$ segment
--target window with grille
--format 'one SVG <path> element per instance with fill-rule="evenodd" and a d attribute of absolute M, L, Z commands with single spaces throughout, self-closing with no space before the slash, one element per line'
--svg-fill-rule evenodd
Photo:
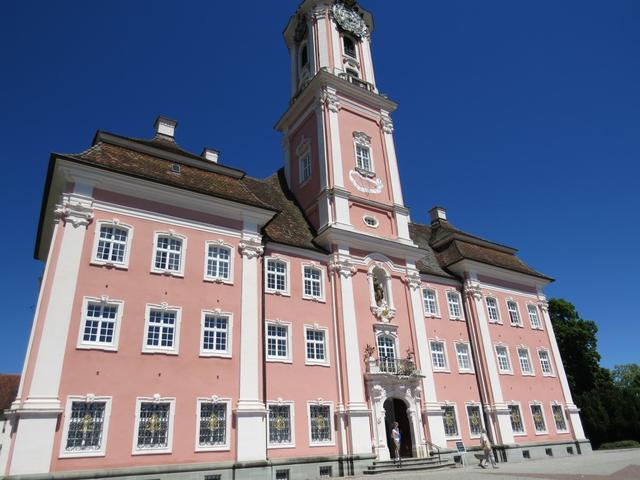
<path fill-rule="evenodd" d="M 274 292 L 287 293 L 287 264 L 283 261 L 271 259 L 267 259 L 267 290 Z"/>
<path fill-rule="evenodd" d="M 534 404 L 530 406 L 536 432 L 541 433 L 546 432 L 546 427 L 544 419 L 543 411 L 542 410 L 542 406 L 538 404 Z"/>
<path fill-rule="evenodd" d="M 543 374 L 548 376 L 553 375 L 553 370 L 552 368 L 549 354 L 547 350 L 539 350 L 538 353 Z"/>
<path fill-rule="evenodd" d="M 471 371 L 472 369 L 469 347 L 469 345 L 465 343 L 456 343 L 456 351 L 459 369 L 461 371 Z"/>
<path fill-rule="evenodd" d="M 379 358 L 379 365 L 382 372 L 389 373 L 395 373 L 397 369 L 396 356 L 395 341 L 392 337 L 385 335 L 379 335 L 377 338 L 377 343 Z"/>
<path fill-rule="evenodd" d="M 518 348 L 518 354 L 521 370 L 523 375 L 533 375 L 533 369 L 531 363 L 528 349 L 524 348 Z"/>
<path fill-rule="evenodd" d="M 343 38 L 343 43 L 344 51 L 345 55 L 349 56 L 353 58 L 356 58 L 356 48 L 354 40 L 349 37 L 345 36 Z"/>
<path fill-rule="evenodd" d="M 291 410 L 291 405 L 273 405 L 268 406 L 268 413 L 269 417 L 268 421 L 269 437 L 269 442 L 271 445 L 292 444 L 292 439 Z"/>
<path fill-rule="evenodd" d="M 521 415 L 520 408 L 518 405 L 509 405 L 510 420 L 513 432 L 514 433 L 524 433 L 524 427 Z"/>
<path fill-rule="evenodd" d="M 113 346 L 118 312 L 118 306 L 106 303 L 88 302 L 86 306 L 86 310 L 84 320 L 84 328 L 82 338 L 82 343 L 87 344 L 109 346 Z"/>
<path fill-rule="evenodd" d="M 305 333 L 306 341 L 306 359 L 311 362 L 319 362 L 323 363 L 327 361 L 326 352 L 325 331 L 308 328 Z"/>
<path fill-rule="evenodd" d="M 175 344 L 177 325 L 177 312 L 173 310 L 150 309 L 148 314 L 147 329 L 145 344 L 148 349 L 174 350 L 176 346 Z"/>
<path fill-rule="evenodd" d="M 435 290 L 431 289 L 423 289 L 423 300 L 424 304 L 425 314 L 430 315 L 437 315 L 438 313 L 436 294 Z"/>
<path fill-rule="evenodd" d="M 431 341 L 430 344 L 432 357 L 433 367 L 435 369 L 442 370 L 447 368 L 445 353 L 444 342 L 438 341 Z"/>
<path fill-rule="evenodd" d="M 299 163 L 299 183 L 301 184 L 311 177 L 312 171 L 311 156 L 309 152 L 308 152 L 301 157 L 300 156 Z"/>
<path fill-rule="evenodd" d="M 206 402 L 204 401 L 200 403 L 200 415 L 198 437 L 198 443 L 199 447 L 209 447 L 226 446 L 227 442 L 227 402 Z"/>
<path fill-rule="evenodd" d="M 155 269 L 159 271 L 164 271 L 177 273 L 181 272 L 182 258 L 183 240 L 179 238 L 167 235 L 158 235 L 156 242 L 156 247 L 154 265 Z"/>
<path fill-rule="evenodd" d="M 126 263 L 126 259 L 128 235 L 128 229 L 113 225 L 109 225 L 101 224 L 99 232 L 99 236 L 95 256 L 96 261 L 123 265 Z"/>
<path fill-rule="evenodd" d="M 363 170 L 370 172 L 372 171 L 371 157 L 370 153 L 370 149 L 368 146 L 360 145 L 356 145 L 356 161 L 357 167 Z"/>
<path fill-rule="evenodd" d="M 563 409 L 561 405 L 552 405 L 552 412 L 554 419 L 555 424 L 557 432 L 563 432 L 567 430 L 566 420 L 564 414 Z"/>
<path fill-rule="evenodd" d="M 275 479 L 276 480 L 290 480 L 290 471 L 287 469 L 278 469 L 280 470 L 276 470 Z"/>
<path fill-rule="evenodd" d="M 332 477 L 332 467 L 330 466 L 321 466 L 319 469 L 320 478 L 325 478 Z"/>
<path fill-rule="evenodd" d="M 96 401 L 91 402 L 83 401 L 72 401 L 65 447 L 65 452 L 75 452 L 98 451 L 102 450 L 103 433 L 105 417 L 106 402 Z"/>
<path fill-rule="evenodd" d="M 532 328 L 536 329 L 540 329 L 542 328 L 538 314 L 537 307 L 534 305 L 528 305 L 527 307 L 530 321 L 531 325 Z"/>
<path fill-rule="evenodd" d="M 205 314 L 202 325 L 202 353 L 219 354 L 225 354 L 229 353 L 229 317 L 225 315 L 211 314 Z"/>
<path fill-rule="evenodd" d="M 449 310 L 449 314 L 451 318 L 461 318 L 461 310 L 460 299 L 459 295 L 455 292 L 447 292 L 447 298 Z"/>
<path fill-rule="evenodd" d="M 498 362 L 498 366 L 501 373 L 511 373 L 511 367 L 507 348 L 504 346 L 495 346 L 497 360 Z"/>
<path fill-rule="evenodd" d="M 273 359 L 288 359 L 288 325 L 268 324 L 267 327 L 267 357 Z"/>
<path fill-rule="evenodd" d="M 514 301 L 508 301 L 507 304 L 511 325 L 514 325 L 521 326 L 521 321 L 518 309 L 517 303 Z"/>
<path fill-rule="evenodd" d="M 207 268 L 206 277 L 210 279 L 229 280 L 230 278 L 230 266 L 231 252 L 229 248 L 215 245 L 209 245 L 207 251 Z"/>
<path fill-rule="evenodd" d="M 140 402 L 140 411 L 137 429 L 137 449 L 161 449 L 168 448 L 169 442 L 170 403 L 166 402 Z"/>
<path fill-rule="evenodd" d="M 333 441 L 332 440 L 331 416 L 330 405 L 310 405 L 309 410 L 310 418 L 311 440 L 312 443 L 325 443 Z"/>
<path fill-rule="evenodd" d="M 500 318 L 498 306 L 496 299 L 492 297 L 486 297 L 485 301 L 486 301 L 487 308 L 489 321 L 496 323 L 500 322 Z"/>
<path fill-rule="evenodd" d="M 482 432 L 482 425 L 481 414 L 479 405 L 467 405 L 467 417 L 468 417 L 471 436 L 480 436 Z"/>
<path fill-rule="evenodd" d="M 304 296 L 318 299 L 322 299 L 322 274 L 320 269 L 313 267 L 305 266 L 304 269 L 304 279 L 303 277 Z"/>
<path fill-rule="evenodd" d="M 455 410 L 454 406 L 449 405 L 449 406 L 442 406 L 444 428 L 445 432 L 445 436 L 450 437 L 457 437 L 459 436 L 457 423 Z"/>

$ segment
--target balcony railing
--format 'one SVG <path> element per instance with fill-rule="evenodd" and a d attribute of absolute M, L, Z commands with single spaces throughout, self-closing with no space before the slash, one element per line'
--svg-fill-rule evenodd
<path fill-rule="evenodd" d="M 368 369 L 369 373 L 379 373 L 403 376 L 416 376 L 421 374 L 417 369 L 413 359 L 407 358 L 403 359 L 397 358 L 382 357 L 377 359 L 370 359 Z"/>
<path fill-rule="evenodd" d="M 341 78 L 346 80 L 352 84 L 371 92 L 375 92 L 375 88 L 373 84 L 366 82 L 355 76 L 345 72 L 341 72 L 337 75 Z"/>

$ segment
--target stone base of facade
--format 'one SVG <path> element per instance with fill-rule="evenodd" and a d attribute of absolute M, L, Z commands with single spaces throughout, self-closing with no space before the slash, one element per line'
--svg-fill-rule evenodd
<path fill-rule="evenodd" d="M 328 477 L 355 476 L 360 475 L 374 462 L 375 455 L 366 455 L 287 458 L 253 462 L 225 462 L 201 464 L 163 465 L 149 467 L 124 468 L 83 471 L 56 472 L 45 474 L 15 475 L 3 477 L 3 480 L 68 480 L 103 479 L 126 480 L 273 480 L 277 478 L 298 479 L 318 479 Z"/>

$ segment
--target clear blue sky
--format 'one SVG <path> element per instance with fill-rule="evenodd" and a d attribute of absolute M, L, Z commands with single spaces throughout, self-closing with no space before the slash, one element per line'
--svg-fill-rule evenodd
<path fill-rule="evenodd" d="M 640 319 L 638 313 L 640 254 L 640 36 L 640 2 L 635 0 L 447 1 L 397 1 L 367 0 L 362 3 L 374 13 L 373 55 L 379 89 L 401 104 L 394 117 L 398 158 L 406 202 L 415 221 L 427 222 L 427 210 L 435 204 L 446 206 L 450 221 L 469 232 L 519 248 L 521 259 L 557 280 L 546 293 L 573 301 L 583 317 L 597 321 L 603 366 L 639 361 Z M 205 145 L 222 150 L 222 161 L 261 178 L 282 165 L 280 138 L 272 127 L 288 105 L 289 60 L 281 34 L 298 1 L 192 2 L 163 1 L 55 2 L 4 2 L 0 23 L 0 89 L 1 191 L 6 232 L 0 236 L 5 268 L 2 283 L 3 326 L 0 341 L 0 372 L 20 372 L 43 268 L 32 256 L 49 152 L 78 152 L 88 147 L 96 128 L 131 136 L 151 136 L 153 119 L 160 113 L 179 120 L 177 139 L 182 146 L 198 154 Z"/>

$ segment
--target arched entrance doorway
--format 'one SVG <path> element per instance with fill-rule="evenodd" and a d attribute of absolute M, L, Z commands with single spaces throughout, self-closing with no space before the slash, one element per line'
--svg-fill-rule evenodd
<path fill-rule="evenodd" d="M 403 400 L 396 398 L 388 398 L 383 405 L 385 412 L 385 421 L 387 441 L 390 456 L 394 459 L 395 451 L 394 443 L 391 436 L 391 432 L 394 422 L 398 422 L 401 435 L 401 439 L 400 456 L 404 458 L 413 457 L 412 434 L 411 427 L 407 411 L 407 406 Z"/>

